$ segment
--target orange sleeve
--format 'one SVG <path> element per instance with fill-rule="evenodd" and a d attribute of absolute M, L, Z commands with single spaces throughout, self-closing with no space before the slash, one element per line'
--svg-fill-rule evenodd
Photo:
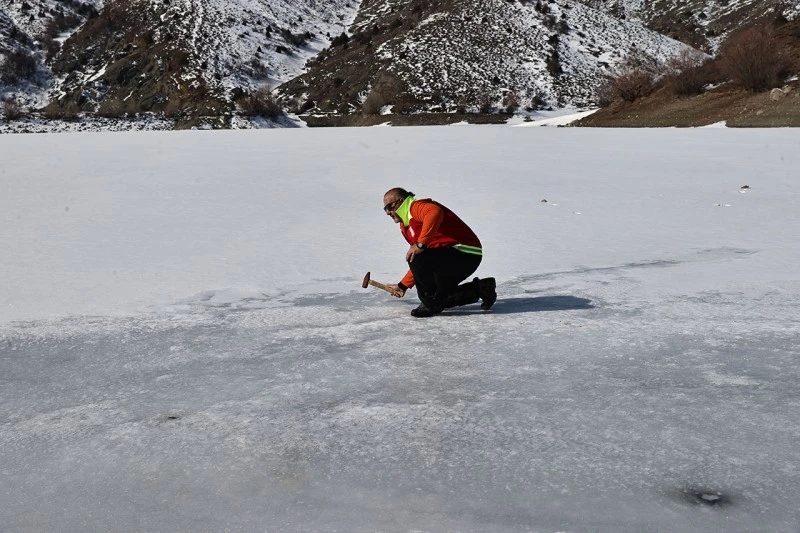
<path fill-rule="evenodd" d="M 410 289 L 411 288 L 415 285 L 415 282 L 413 274 L 410 269 L 405 275 L 401 281 L 401 283 L 405 286 Z"/>
<path fill-rule="evenodd" d="M 416 241 L 424 244 L 428 244 L 432 236 L 438 229 L 444 218 L 444 212 L 437 204 L 430 202 L 414 202 L 411 206 L 411 215 L 416 218 L 422 221 L 422 228 Z"/>

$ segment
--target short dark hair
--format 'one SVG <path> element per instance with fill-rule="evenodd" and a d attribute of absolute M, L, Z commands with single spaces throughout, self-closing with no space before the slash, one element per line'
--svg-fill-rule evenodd
<path fill-rule="evenodd" d="M 385 194 L 389 194 L 392 193 L 401 197 L 406 198 L 410 196 L 414 196 L 414 193 L 399 187 L 396 187 L 391 189 Z"/>

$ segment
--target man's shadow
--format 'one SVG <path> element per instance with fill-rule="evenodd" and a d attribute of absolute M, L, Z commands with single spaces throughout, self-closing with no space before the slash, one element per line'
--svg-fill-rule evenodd
<path fill-rule="evenodd" d="M 560 296 L 523 297 L 511 298 L 498 298 L 490 312 L 496 314 L 506 314 L 551 311 L 562 311 L 594 309 L 595 307 L 589 299 L 565 295 Z M 484 313 L 479 309 L 465 308 L 446 309 L 442 314 L 449 315 Z"/>

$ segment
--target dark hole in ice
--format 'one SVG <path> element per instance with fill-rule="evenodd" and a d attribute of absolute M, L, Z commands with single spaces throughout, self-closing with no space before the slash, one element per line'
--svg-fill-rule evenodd
<path fill-rule="evenodd" d="M 731 504 L 731 500 L 729 496 L 719 491 L 695 487 L 689 487 L 682 489 L 682 495 L 687 502 L 697 505 L 718 506 L 726 506 Z"/>
<path fill-rule="evenodd" d="M 166 427 L 174 427 L 174 424 L 181 419 L 181 415 L 162 415 L 156 420 L 156 424 L 165 426 Z"/>

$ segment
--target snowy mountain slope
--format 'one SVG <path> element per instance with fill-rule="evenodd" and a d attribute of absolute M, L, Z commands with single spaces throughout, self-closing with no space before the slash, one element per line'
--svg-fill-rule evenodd
<path fill-rule="evenodd" d="M 283 105 L 293 111 L 343 115 L 353 113 L 482 111 L 592 105 L 598 80 L 613 70 L 632 48 L 665 59 L 683 46 L 665 35 L 711 50 L 728 31 L 759 18 L 797 17 L 799 7 L 776 0 L 698 3 L 663 0 L 656 2 L 596 0 L 513 1 L 495 0 L 371 0 L 301 1 L 233 0 L 135 0 L 110 3 L 48 0 L 4 1 L 0 8 L 0 50 L 24 48 L 39 64 L 29 79 L 0 81 L 0 98 L 15 100 L 23 110 L 45 107 L 45 117 L 72 120 L 87 112 L 111 120 L 151 113 L 184 127 L 203 125 L 232 127 L 254 107 L 250 98 L 261 86 L 282 84 Z M 7 52 L 1 52 L 0 63 L 9 64 Z"/>
<path fill-rule="evenodd" d="M 38 40 L 43 43 L 49 26 L 59 17 L 76 16 L 75 24 L 65 25 L 64 29 L 74 29 L 89 16 L 97 13 L 103 6 L 104 0 L 0 0 L 0 20 L 5 18 L 10 21 L 18 34 L 23 35 L 31 41 Z M 1 29 L 6 25 L 0 22 L 0 30 L 3 36 L 8 38 L 10 28 Z M 0 45 L 7 47 L 7 44 L 0 40 Z"/>
<path fill-rule="evenodd" d="M 142 0 L 111 3 L 65 42 L 62 50 L 52 64 L 56 76 L 49 113 L 70 117 L 82 112 L 97 112 L 104 116 L 119 117 L 138 112 L 155 112 L 174 117 L 210 116 L 222 121 L 229 121 L 235 99 L 261 85 L 285 81 L 301 72 L 305 61 L 325 46 L 331 33 L 341 32 L 352 21 L 358 5 L 347 1 L 236 1 L 182 0 L 171 2 Z"/>
<path fill-rule="evenodd" d="M 800 521 L 800 396 L 799 248 L 798 130 L 509 128 L 468 127 L 0 136 L 0 280 L 0 529 L 21 533 L 99 531 L 375 532 L 396 531 L 517 533 L 523 531 L 791 533 Z M 397 281 L 404 271 L 405 242 L 381 209 L 382 192 L 398 184 L 443 202 L 465 219 L 481 238 L 487 252 L 477 275 L 498 277 L 500 298 L 488 315 L 472 305 L 423 322 L 410 316 L 414 291 L 401 300 L 359 286 L 365 270 L 381 281 Z"/>
<path fill-rule="evenodd" d="M 98 0 L 83 1 L 73 0 L 24 0 L 20 1 L 2 0 L 0 4 L 0 101 L 10 97 L 23 108 L 41 107 L 47 103 L 47 90 L 52 82 L 52 77 L 46 65 L 58 51 L 61 42 L 73 31 L 90 17 L 95 16 L 102 3 Z"/>
<path fill-rule="evenodd" d="M 0 43 L 2 43 L 3 49 L 3 53 L 6 54 L 10 49 L 13 42 L 12 36 L 17 30 L 13 20 L 4 10 L 0 10 Z M 5 62 L 5 55 L 3 59 Z"/>
<path fill-rule="evenodd" d="M 641 0 L 580 0 L 589 5 L 606 8 L 616 16 L 640 20 L 650 28 L 710 53 L 716 50 L 722 40 L 732 31 L 759 22 L 771 23 L 778 17 L 785 17 L 790 20 L 796 19 L 800 13 L 800 3 L 784 0 L 714 0 L 710 1 L 690 0 L 659 0 L 648 2 Z"/>
<path fill-rule="evenodd" d="M 237 0 L 229 2 L 187 0 L 173 3 L 160 15 L 161 19 L 180 19 L 184 22 L 174 28 L 194 53 L 196 64 L 190 66 L 201 71 L 200 63 L 207 62 L 205 77 L 207 81 L 218 80 L 226 90 L 238 87 L 251 88 L 260 83 L 275 84 L 290 79 L 301 72 L 307 59 L 320 51 L 328 42 L 329 36 L 343 31 L 352 21 L 358 5 L 350 0 L 328 1 L 317 0 L 291 1 Z"/>
<path fill-rule="evenodd" d="M 345 45 L 335 46 L 311 64 L 308 72 L 282 87 L 285 93 L 313 102 L 319 112 L 365 110 L 371 114 L 386 106 L 394 106 L 405 111 L 499 110 L 510 107 L 581 106 L 594 102 L 594 90 L 602 76 L 611 73 L 632 48 L 639 48 L 661 59 L 675 55 L 684 45 L 650 31 L 639 23 L 623 21 L 571 0 L 539 4 L 510 2 L 499 0 L 464 0 L 455 2 L 393 4 L 389 1 L 377 1 L 364 6 L 352 29 L 354 37 Z"/>

